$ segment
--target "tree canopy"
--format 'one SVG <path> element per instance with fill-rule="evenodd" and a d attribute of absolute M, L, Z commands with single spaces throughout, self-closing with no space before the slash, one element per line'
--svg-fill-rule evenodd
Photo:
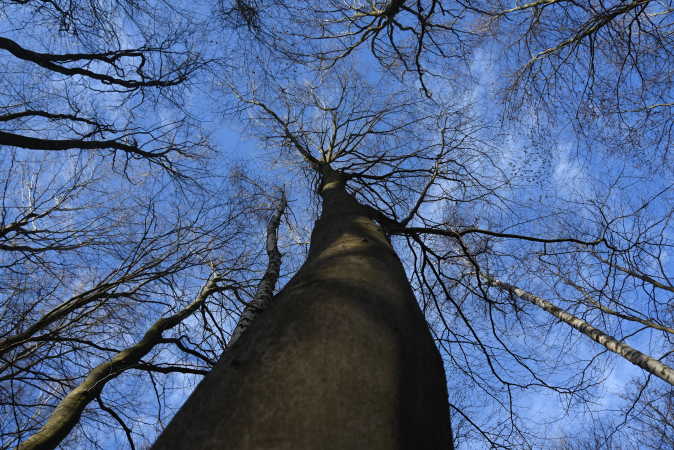
<path fill-rule="evenodd" d="M 339 1 L 231 0 L 186 3 L 172 0 L 142 4 L 127 0 L 0 0 L 0 180 L 3 185 L 0 230 L 0 439 L 2 449 L 30 444 L 31 435 L 48 434 L 48 448 L 142 447 L 151 444 L 192 389 L 295 272 L 306 255 L 320 187 L 328 173 L 340 174 L 348 191 L 377 222 L 399 256 L 445 365 L 455 448 L 670 448 L 674 427 L 673 185 L 672 167 L 674 6 L 670 0 L 505 2 L 500 0 Z"/>

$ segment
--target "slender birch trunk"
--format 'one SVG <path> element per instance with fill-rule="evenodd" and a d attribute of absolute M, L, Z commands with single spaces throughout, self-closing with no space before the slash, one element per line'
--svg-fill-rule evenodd
<path fill-rule="evenodd" d="M 331 171 L 321 188 L 323 211 L 314 228 L 308 259 L 296 275 L 276 297 L 268 309 L 257 318 L 200 384 L 154 445 L 154 450 L 193 449 L 259 450 L 264 449 L 322 450 L 371 449 L 443 450 L 451 448 L 446 384 L 441 360 L 398 258 L 379 226 L 371 219 L 365 208 L 346 192 L 343 179 Z"/>
<path fill-rule="evenodd" d="M 674 370 L 658 360 L 637 350 L 625 343 L 618 340 L 593 326 L 587 322 L 571 314 L 540 297 L 517 287 L 481 273 L 481 278 L 488 284 L 511 293 L 539 307 L 573 328 L 579 331 L 608 350 L 621 356 L 633 364 L 662 379 L 671 385 L 674 385 Z"/>
<path fill-rule="evenodd" d="M 268 263 L 264 274 L 257 288 L 253 298 L 246 306 L 236 326 L 228 343 L 228 347 L 231 347 L 240 337 L 258 315 L 268 307 L 271 302 L 276 284 L 278 280 L 282 261 L 282 256 L 278 248 L 278 230 L 282 216 L 286 207 L 286 203 L 285 193 L 282 191 L 274 212 L 267 226 L 266 233 L 266 251 L 268 258 Z"/>

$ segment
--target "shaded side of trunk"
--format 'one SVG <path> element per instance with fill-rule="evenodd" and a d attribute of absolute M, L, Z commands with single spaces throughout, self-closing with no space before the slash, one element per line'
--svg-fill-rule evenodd
<path fill-rule="evenodd" d="M 333 174 L 322 187 L 323 213 L 315 225 L 308 259 L 288 285 L 277 295 L 269 308 L 257 318 L 199 386 L 156 442 L 153 449 L 326 449 L 402 449 L 435 450 L 451 448 L 446 384 L 441 359 L 414 298 L 400 261 L 379 227 L 345 190 L 343 180 Z"/>

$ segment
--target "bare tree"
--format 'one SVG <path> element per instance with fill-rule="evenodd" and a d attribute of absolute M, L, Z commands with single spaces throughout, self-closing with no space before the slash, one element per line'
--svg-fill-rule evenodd
<path fill-rule="evenodd" d="M 268 259 L 267 267 L 252 299 L 248 302 L 235 327 L 228 343 L 228 347 L 234 345 L 236 342 L 259 314 L 268 308 L 271 303 L 278 279 L 280 275 L 281 262 L 282 256 L 278 248 L 278 230 L 282 216 L 286 208 L 287 202 L 284 191 L 281 191 L 278 199 L 276 208 L 267 226 L 265 248 Z"/>
<path fill-rule="evenodd" d="M 406 121 L 395 117 L 404 111 L 405 103 L 378 110 L 371 109 L 372 98 L 342 77 L 334 97 L 324 98 L 319 89 L 301 88 L 281 97 L 281 106 L 293 95 L 299 103 L 285 103 L 289 109 L 279 114 L 273 106 L 255 98 L 242 100 L 259 110 L 273 137 L 298 155 L 317 179 L 316 192 L 322 197 L 322 211 L 314 226 L 308 257 L 300 269 L 253 322 L 198 387 L 159 438 L 153 448 L 185 448 L 195 441 L 205 448 L 258 448 L 264 445 L 316 448 L 452 448 L 445 379 L 441 360 L 399 260 L 379 220 L 383 215 L 367 204 L 359 202 L 346 186 L 356 176 L 366 180 L 377 164 L 380 171 L 402 159 L 387 156 L 385 148 L 371 156 L 362 140 L 400 138 Z"/>
<path fill-rule="evenodd" d="M 114 183 L 116 176 L 102 164 L 70 158 L 44 159 L 41 172 L 39 162 L 16 156 L 3 167 L 6 185 L 21 189 L 4 192 L 2 249 L 2 332 L 0 348 L 3 417 L 2 438 L 3 446 L 14 447 L 36 431 L 38 436 L 21 445 L 31 448 L 55 447 L 82 417 L 82 424 L 70 439 L 93 439 L 81 433 L 94 423 L 126 430 L 132 446 L 134 440 L 147 439 L 153 424 L 142 424 L 142 417 L 156 417 L 159 422 L 170 407 L 159 395 L 160 409 L 145 411 L 149 399 L 140 397 L 133 401 L 118 391 L 103 388 L 118 377 L 131 376 L 137 386 L 169 386 L 170 374 L 203 375 L 219 356 L 229 337 L 228 317 L 235 321 L 239 303 L 255 283 L 255 257 L 247 243 L 243 227 L 251 227 L 246 197 L 239 192 L 239 202 L 228 196 L 226 191 L 180 190 L 166 179 L 164 185 L 157 186 L 155 177 L 122 188 Z M 198 296 L 199 281 L 216 270 Z M 105 407 L 84 410 L 93 399 Z"/>

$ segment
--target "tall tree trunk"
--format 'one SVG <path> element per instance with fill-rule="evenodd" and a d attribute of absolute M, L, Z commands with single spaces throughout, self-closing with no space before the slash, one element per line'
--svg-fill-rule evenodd
<path fill-rule="evenodd" d="M 323 211 L 313 231 L 309 256 L 300 270 L 276 297 L 269 308 L 260 314 L 199 386 L 156 442 L 154 449 L 326 449 L 404 449 L 435 450 L 451 448 L 446 384 L 441 360 L 398 258 L 379 226 L 368 215 L 367 210 L 346 192 L 343 178 L 330 171 L 321 188 Z"/>

